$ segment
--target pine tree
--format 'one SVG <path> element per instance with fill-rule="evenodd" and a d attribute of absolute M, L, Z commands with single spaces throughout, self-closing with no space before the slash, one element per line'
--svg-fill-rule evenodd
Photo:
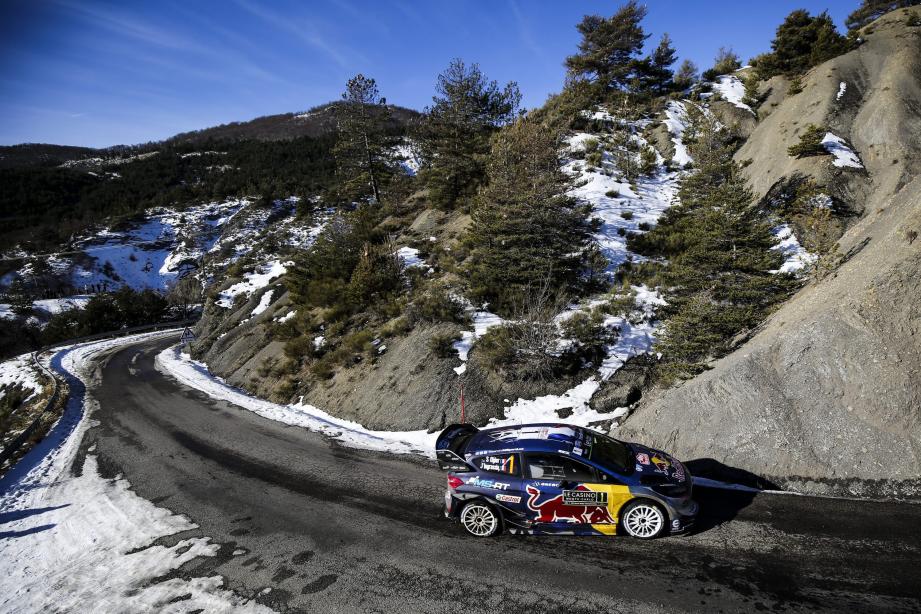
<path fill-rule="evenodd" d="M 635 235 L 628 238 L 631 249 L 645 256 L 668 259 L 668 265 L 653 266 L 655 283 L 664 288 L 668 306 L 664 309 L 665 331 L 658 345 L 664 356 L 666 374 L 673 376 L 691 375 L 700 371 L 706 361 L 726 353 L 735 335 L 759 323 L 775 304 L 788 296 L 796 281 L 789 275 L 777 273 L 783 259 L 776 249 L 768 214 L 759 207 L 746 183 L 741 166 L 731 158 L 735 148 L 729 135 L 703 115 L 693 118 L 703 124 L 696 127 L 692 151 L 699 170 L 683 179 L 678 195 L 678 204 L 667 210 L 655 228 L 643 235 Z"/>
<path fill-rule="evenodd" d="M 485 179 L 485 158 L 489 151 L 490 137 L 496 130 L 514 119 L 522 99 L 516 83 L 510 82 L 501 89 L 495 81 L 488 81 L 477 64 L 466 65 L 461 59 L 454 59 L 438 78 L 437 95 L 433 97 L 433 104 L 426 109 L 419 135 L 420 147 L 424 162 L 421 177 L 429 188 L 431 200 L 440 208 L 451 208 L 461 199 L 472 196 Z"/>
<path fill-rule="evenodd" d="M 390 111 L 380 94 L 374 79 L 359 74 L 348 81 L 342 102 L 335 107 L 337 120 L 337 141 L 332 153 L 335 159 L 340 198 L 349 200 L 353 198 L 370 198 L 373 202 L 381 203 L 381 187 L 394 173 L 394 159 L 393 148 L 396 143 L 387 133 L 385 129 L 390 120 Z"/>
<path fill-rule="evenodd" d="M 585 16 L 577 28 L 582 37 L 577 54 L 567 57 L 565 63 L 568 73 L 568 78 L 575 81 L 586 80 L 596 83 L 605 90 L 625 90 L 636 77 L 637 59 L 648 36 L 640 25 L 647 11 L 634 0 L 630 0 L 608 19 L 595 14 Z"/>
<path fill-rule="evenodd" d="M 896 9 L 901 8 L 921 5 L 921 0 L 863 0 L 861 6 L 849 15 L 845 21 L 845 25 L 851 30 L 855 30 L 863 27 L 885 14 Z"/>
<path fill-rule="evenodd" d="M 488 164 L 489 182 L 476 198 L 469 239 L 472 249 L 468 269 L 472 295 L 500 310 L 510 310 L 518 296 L 550 279 L 551 287 L 571 291 L 580 284 L 590 239 L 589 208 L 568 195 L 572 180 L 561 170 L 561 135 L 536 122 L 525 118 L 506 128 L 494 140 Z"/>
<path fill-rule="evenodd" d="M 384 299 L 401 288 L 402 281 L 400 275 L 401 267 L 399 258 L 391 246 L 375 246 L 366 242 L 362 247 L 358 262 L 351 276 L 348 288 L 348 295 L 355 308 L 372 305 L 376 302 Z"/>
<path fill-rule="evenodd" d="M 677 61 L 677 55 L 669 35 L 663 34 L 657 47 L 642 63 L 642 75 L 643 87 L 655 95 L 660 95 L 674 89 L 674 74 L 670 67 Z"/>
<path fill-rule="evenodd" d="M 10 303 L 11 311 L 16 315 L 22 317 L 27 317 L 33 314 L 33 301 L 22 280 L 16 278 L 10 285 L 7 291 L 7 296 Z"/>
<path fill-rule="evenodd" d="M 698 79 L 698 69 L 694 62 L 688 59 L 684 59 L 680 65 L 673 78 L 674 86 L 677 90 L 682 91 L 686 90 L 696 83 Z"/>
<path fill-rule="evenodd" d="M 816 65 L 843 53 L 850 49 L 850 43 L 847 38 L 838 33 L 830 16 L 825 12 L 813 17 L 806 10 L 795 10 L 789 14 L 777 29 L 775 39 L 771 42 L 772 52 L 759 56 L 752 61 L 761 78 L 769 78 L 778 74 L 794 75 L 802 73 Z"/>

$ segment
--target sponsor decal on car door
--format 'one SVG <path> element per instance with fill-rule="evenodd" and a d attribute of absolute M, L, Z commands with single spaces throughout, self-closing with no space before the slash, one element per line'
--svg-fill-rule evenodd
<path fill-rule="evenodd" d="M 569 525 L 578 525 L 584 528 L 586 524 L 600 533 L 613 534 L 616 530 L 618 513 L 623 504 L 631 498 L 629 488 L 623 485 L 601 483 L 595 470 L 570 458 L 553 455 L 527 455 L 528 466 L 526 475 L 531 479 L 524 479 L 527 513 L 529 519 L 536 523 L 556 525 L 556 528 L 565 528 Z M 566 478 L 582 478 L 582 482 Z"/>

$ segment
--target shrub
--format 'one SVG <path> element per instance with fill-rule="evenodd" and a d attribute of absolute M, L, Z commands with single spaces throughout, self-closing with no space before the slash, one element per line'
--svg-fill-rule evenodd
<path fill-rule="evenodd" d="M 810 124 L 800 137 L 799 143 L 788 148 L 788 155 L 799 158 L 813 156 L 824 155 L 829 154 L 822 143 L 822 140 L 827 131 L 824 127 Z"/>
<path fill-rule="evenodd" d="M 802 82 L 801 77 L 799 75 L 792 77 L 788 90 L 788 94 L 792 96 L 802 92 L 804 88 Z"/>
<path fill-rule="evenodd" d="M 429 348 L 433 354 L 440 358 L 449 358 L 456 354 L 452 344 L 461 337 L 455 333 L 443 333 L 434 335 L 429 341 Z"/>
<path fill-rule="evenodd" d="M 461 323 L 465 321 L 464 306 L 457 300 L 443 287 L 436 286 L 419 295 L 409 306 L 409 315 L 416 321 L 439 322 L 452 322 Z"/>
<path fill-rule="evenodd" d="M 621 217 L 626 220 L 632 220 L 634 215 L 632 211 L 628 210 L 625 210 L 620 212 L 620 217 Z"/>
<path fill-rule="evenodd" d="M 597 168 L 602 166 L 603 160 L 603 155 L 601 151 L 593 151 L 587 154 L 585 160 L 588 166 Z"/>
<path fill-rule="evenodd" d="M 640 162 L 641 168 L 641 173 L 645 175 L 650 175 L 655 171 L 658 165 L 658 158 L 654 149 L 650 147 L 648 147 L 642 150 Z"/>
<path fill-rule="evenodd" d="M 605 192 L 605 196 L 609 198 L 615 198 L 619 197 L 620 194 L 618 190 L 614 189 Z"/>

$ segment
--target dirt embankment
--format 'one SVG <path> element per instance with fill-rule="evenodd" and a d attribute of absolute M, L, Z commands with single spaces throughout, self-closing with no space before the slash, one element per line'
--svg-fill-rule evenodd
<path fill-rule="evenodd" d="M 879 19 L 858 49 L 815 68 L 803 79 L 804 91 L 790 96 L 785 79 L 775 78 L 765 86 L 771 90 L 761 109 L 763 117 L 737 156 L 754 161 L 746 170 L 756 194 L 763 195 L 777 182 L 798 172 L 813 178 L 860 216 L 852 221 L 839 242 L 838 268 L 824 279 L 812 282 L 773 315 L 753 338 L 729 356 L 715 362 L 710 371 L 675 388 L 648 395 L 621 429 L 621 435 L 660 445 L 685 458 L 709 458 L 815 492 L 921 492 L 917 482 L 921 476 L 921 240 L 916 239 L 921 232 L 921 28 L 907 26 L 904 12 L 898 11 Z M 850 144 L 859 155 L 866 170 L 834 167 L 830 155 L 796 160 L 786 154 L 808 124 L 823 125 Z"/>

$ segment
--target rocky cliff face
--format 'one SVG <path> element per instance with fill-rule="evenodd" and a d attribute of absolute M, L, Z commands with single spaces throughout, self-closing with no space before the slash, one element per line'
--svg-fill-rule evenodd
<path fill-rule="evenodd" d="M 809 176 L 857 216 L 840 239 L 833 274 L 811 283 L 773 315 L 753 338 L 727 357 L 715 362 L 710 371 L 677 387 L 647 396 L 618 433 L 664 447 L 685 458 L 709 458 L 812 491 L 870 493 L 874 485 L 857 480 L 895 480 L 903 483 L 876 484 L 877 489 L 916 491 L 921 467 L 921 240 L 915 239 L 921 231 L 921 28 L 907 26 L 901 10 L 878 20 L 859 48 L 811 70 L 803 80 L 804 91 L 791 96 L 787 81 L 779 77 L 767 82 L 761 120 L 737 155 L 740 160 L 753 160 L 746 172 L 757 195 L 765 195 L 775 184 L 798 173 Z M 786 153 L 808 124 L 822 125 L 851 145 L 866 169 L 834 165 L 832 156 L 795 159 Z"/>

